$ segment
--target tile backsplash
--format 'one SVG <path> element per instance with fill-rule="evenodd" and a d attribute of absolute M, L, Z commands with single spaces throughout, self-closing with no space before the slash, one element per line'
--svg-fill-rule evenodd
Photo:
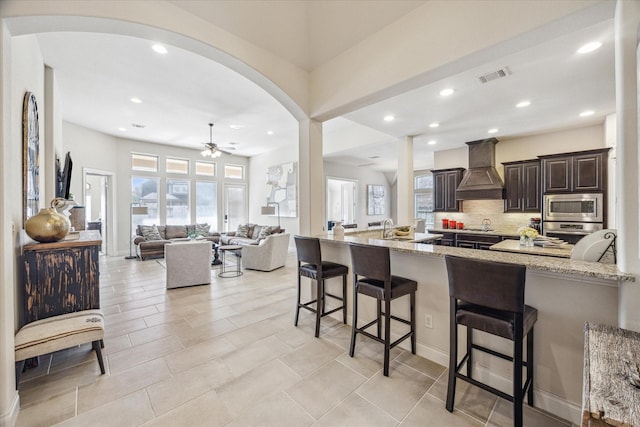
<path fill-rule="evenodd" d="M 540 214 L 532 213 L 504 213 L 504 200 L 466 200 L 462 202 L 462 212 L 444 212 L 435 214 L 435 227 L 441 226 L 441 220 L 445 218 L 463 222 L 466 228 L 481 228 L 483 219 L 488 218 L 491 220 L 491 228 L 502 231 L 515 230 L 520 227 L 528 225 L 531 217 L 540 217 Z"/>

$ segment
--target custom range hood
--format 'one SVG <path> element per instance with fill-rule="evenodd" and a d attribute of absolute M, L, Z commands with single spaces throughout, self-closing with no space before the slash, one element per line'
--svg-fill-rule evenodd
<path fill-rule="evenodd" d="M 504 199 L 504 186 L 502 181 L 495 168 L 495 145 L 499 141 L 495 138 L 489 138 L 487 139 L 467 142 L 469 154 L 469 166 L 456 190 L 456 200 L 465 200 Z"/>

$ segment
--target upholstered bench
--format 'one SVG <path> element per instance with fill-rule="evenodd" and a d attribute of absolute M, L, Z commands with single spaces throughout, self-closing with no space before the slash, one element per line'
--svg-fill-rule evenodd
<path fill-rule="evenodd" d="M 105 371 L 101 349 L 103 345 L 104 331 L 104 318 L 100 310 L 94 309 L 75 312 L 51 317 L 29 323 L 23 326 L 15 336 L 15 362 L 22 362 L 16 372 L 16 386 L 19 380 L 19 374 L 24 366 L 24 360 L 85 343 L 91 342 L 96 353 L 102 375 Z"/>

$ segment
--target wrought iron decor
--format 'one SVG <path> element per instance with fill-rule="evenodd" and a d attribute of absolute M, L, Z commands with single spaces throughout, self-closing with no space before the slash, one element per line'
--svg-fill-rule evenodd
<path fill-rule="evenodd" d="M 39 130 L 38 113 L 35 95 L 30 92 L 26 92 L 24 97 L 23 106 L 23 224 L 30 217 L 37 214 L 39 210 Z"/>

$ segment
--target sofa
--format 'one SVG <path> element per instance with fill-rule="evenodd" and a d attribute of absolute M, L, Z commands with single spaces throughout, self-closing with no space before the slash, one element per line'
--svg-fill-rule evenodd
<path fill-rule="evenodd" d="M 255 245 L 259 244 L 261 240 L 273 234 L 282 234 L 285 230 L 277 226 L 269 226 L 249 223 L 239 225 L 236 231 L 226 233 L 220 236 L 220 242 L 224 245 Z"/>
<path fill-rule="evenodd" d="M 188 225 L 168 225 L 164 226 L 160 225 L 156 226 L 140 225 L 136 226 L 136 234 L 134 237 L 133 242 L 136 248 L 136 254 L 142 261 L 151 258 L 160 258 L 164 257 L 164 248 L 166 244 L 179 241 L 186 241 L 190 238 L 203 239 L 217 244 L 220 240 L 220 234 L 216 232 L 210 232 L 208 224 L 192 224 Z"/>
<path fill-rule="evenodd" d="M 242 264 L 243 268 L 264 271 L 270 271 L 284 266 L 287 257 L 290 239 L 290 234 L 286 233 L 277 233 L 260 240 L 258 244 L 254 245 L 244 245 L 242 251 Z"/>

